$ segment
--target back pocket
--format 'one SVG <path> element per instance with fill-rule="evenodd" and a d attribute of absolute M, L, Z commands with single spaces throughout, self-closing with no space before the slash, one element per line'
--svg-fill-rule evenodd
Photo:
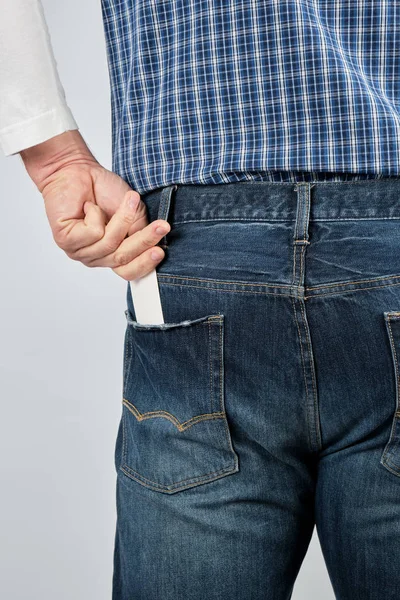
<path fill-rule="evenodd" d="M 238 471 L 238 458 L 233 448 L 225 407 L 224 392 L 224 316 L 219 314 L 205 316 L 192 320 L 154 325 L 140 324 L 132 318 L 130 311 L 126 310 L 127 327 L 125 336 L 122 433 L 123 437 L 121 469 L 126 476 L 156 491 L 170 494 L 220 478 Z"/>
<path fill-rule="evenodd" d="M 396 406 L 389 439 L 383 451 L 381 458 L 381 463 L 390 471 L 400 477 L 400 365 L 399 361 L 400 357 L 400 311 L 384 312 L 387 332 L 389 337 L 395 378 L 396 398 Z"/>

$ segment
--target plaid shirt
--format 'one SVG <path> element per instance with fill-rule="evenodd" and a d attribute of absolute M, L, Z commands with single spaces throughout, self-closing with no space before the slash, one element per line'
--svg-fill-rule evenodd
<path fill-rule="evenodd" d="M 172 183 L 216 184 L 244 180 L 290 180 L 375 178 L 400 175 L 400 1 L 392 0 L 101 0 L 111 85 L 113 169 L 141 194 Z"/>

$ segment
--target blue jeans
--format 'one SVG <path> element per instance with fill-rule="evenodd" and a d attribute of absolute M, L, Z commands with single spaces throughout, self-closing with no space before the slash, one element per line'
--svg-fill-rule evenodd
<path fill-rule="evenodd" d="M 113 600 L 289 600 L 315 526 L 337 600 L 400 600 L 400 177 L 377 180 L 297 183 L 245 182 L 220 185 L 172 185 L 143 195 L 151 220 L 168 219 L 172 229 L 162 241 L 166 254 L 157 271 L 165 323 L 161 325 L 137 324 L 128 285 L 124 353 L 122 416 L 116 445 L 117 505 Z"/>

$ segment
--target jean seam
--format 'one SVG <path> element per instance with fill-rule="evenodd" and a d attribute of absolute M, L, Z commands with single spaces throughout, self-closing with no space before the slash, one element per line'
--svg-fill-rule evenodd
<path fill-rule="evenodd" d="M 147 487 L 157 488 L 157 490 L 162 489 L 181 489 L 185 485 L 187 486 L 208 480 L 214 475 L 227 475 L 237 471 L 237 466 L 235 462 L 234 465 L 226 468 L 211 472 L 205 475 L 200 476 L 179 481 L 169 486 L 163 486 L 144 477 L 132 469 L 127 465 L 123 464 L 120 468 L 126 475 L 140 482 Z"/>
<path fill-rule="evenodd" d="M 225 289 L 218 287 L 214 287 L 203 285 L 195 285 L 179 283 L 164 282 L 160 282 L 160 285 L 166 285 L 178 287 L 182 286 L 205 290 L 216 291 L 223 293 L 235 293 L 256 294 L 289 297 L 298 298 L 298 295 L 291 293 L 295 286 L 287 285 L 271 285 L 267 283 L 263 284 L 250 284 L 239 282 L 224 282 L 216 281 L 216 283 L 231 283 L 235 285 L 257 286 L 275 289 L 282 288 L 287 288 L 289 293 L 280 293 L 264 291 L 229 289 Z M 341 289 L 336 291 L 319 294 L 313 294 L 302 297 L 306 301 L 314 298 L 334 296 L 346 294 L 356 291 L 366 291 L 400 285 L 400 280 L 399 282 L 387 283 L 378 286 L 374 285 L 366 286 L 359 288 Z M 344 283 L 342 284 L 335 284 L 339 287 L 348 285 Z M 372 282 L 379 281 L 379 277 L 370 281 Z M 399 277 L 399 276 L 388 277 L 389 280 Z M 321 286 L 321 288 L 312 288 L 315 289 L 326 289 Z M 185 281 L 190 279 L 180 278 Z"/>
<path fill-rule="evenodd" d="M 301 338 L 301 334 L 296 312 L 295 299 L 292 297 L 291 299 L 294 313 L 294 317 L 297 329 L 298 334 L 298 338 L 300 349 L 301 358 L 303 374 L 307 401 L 306 407 L 309 403 L 309 396 L 306 372 L 305 362 L 302 342 Z M 311 449 L 313 446 L 310 433 L 310 430 L 307 423 L 307 430 L 309 445 Z M 308 421 L 307 417 L 307 406 L 306 408 L 306 422 Z"/>
<path fill-rule="evenodd" d="M 398 469 L 398 473 L 400 476 L 400 465 L 397 465 L 392 461 L 391 456 L 392 452 L 396 447 L 399 448 L 399 442 L 395 440 L 395 434 L 398 422 L 399 409 L 400 377 L 395 341 L 391 324 L 391 316 L 388 314 L 386 319 L 387 329 L 389 335 L 392 360 L 392 364 L 394 368 L 395 376 L 396 404 L 395 411 L 393 416 L 389 438 L 386 444 L 381 457 L 381 461 L 386 467 L 386 462 L 391 468 L 391 472 L 394 468 Z"/>

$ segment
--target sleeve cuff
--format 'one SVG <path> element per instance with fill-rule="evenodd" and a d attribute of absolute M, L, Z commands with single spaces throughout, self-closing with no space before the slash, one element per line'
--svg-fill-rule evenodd
<path fill-rule="evenodd" d="M 68 130 L 79 129 L 70 109 L 66 106 L 54 108 L 31 119 L 14 124 L 0 130 L 0 146 L 4 154 L 8 156 L 15 154 L 25 149 L 43 142 Z"/>

